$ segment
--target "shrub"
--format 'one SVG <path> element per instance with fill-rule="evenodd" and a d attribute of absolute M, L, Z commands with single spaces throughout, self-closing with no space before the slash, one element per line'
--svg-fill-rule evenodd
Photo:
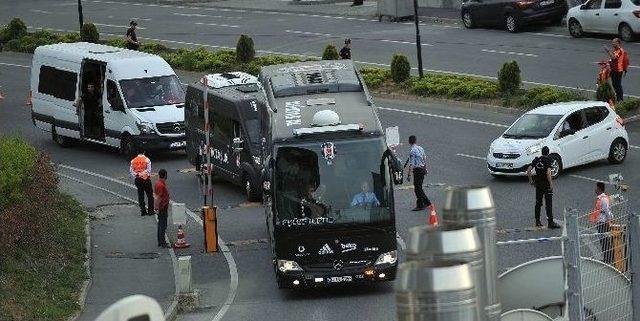
<path fill-rule="evenodd" d="M 600 81 L 598 85 L 596 92 L 596 100 L 605 102 L 609 102 L 610 100 L 614 100 L 615 102 L 616 97 L 613 88 L 610 83 L 605 81 Z"/>
<path fill-rule="evenodd" d="M 125 40 L 121 38 L 112 38 L 101 42 L 103 43 L 103 44 L 115 47 L 122 48 L 126 48 L 126 44 L 127 44 L 126 40 Z M 144 46 L 145 44 L 141 45 Z"/>
<path fill-rule="evenodd" d="M 322 56 L 322 60 L 336 60 L 340 58 L 337 49 L 334 44 L 328 44 L 324 49 Z"/>
<path fill-rule="evenodd" d="M 365 67 L 359 70 L 364 80 L 366 85 L 370 88 L 375 88 L 380 86 L 386 81 L 391 78 L 391 71 L 385 68 L 369 67 Z"/>
<path fill-rule="evenodd" d="M 166 46 L 159 43 L 149 42 L 151 43 L 143 43 L 138 50 L 148 53 L 160 55 L 166 52 L 172 51 L 167 47 Z M 126 41 L 123 40 L 123 43 L 126 47 Z"/>
<path fill-rule="evenodd" d="M 20 137 L 0 137 L 0 195 L 3 195 L 0 199 L 0 211 L 9 204 L 17 202 L 21 200 L 23 191 L 30 180 L 29 173 L 35 162 L 36 150 Z"/>
<path fill-rule="evenodd" d="M 25 24 L 21 19 L 17 18 L 13 18 L 6 27 L 3 28 L 0 33 L 0 40 L 4 41 L 8 41 L 21 38 L 27 34 L 27 28 Z"/>
<path fill-rule="evenodd" d="M 396 83 L 401 83 L 409 79 L 411 67 L 407 57 L 401 54 L 394 54 L 391 64 L 391 71 L 390 69 L 392 79 Z"/>
<path fill-rule="evenodd" d="M 536 108 L 543 105 L 560 102 L 587 100 L 587 98 L 581 94 L 575 92 L 549 87 L 537 87 L 525 91 L 523 94 L 513 99 L 511 106 L 528 109 Z"/>
<path fill-rule="evenodd" d="M 503 64 L 503 65 L 498 74 L 498 80 L 499 90 L 504 93 L 508 94 L 512 94 L 518 90 L 521 86 L 521 72 L 519 67 L 516 61 L 511 61 Z"/>
<path fill-rule="evenodd" d="M 81 28 L 80 33 L 81 39 L 83 42 L 98 43 L 99 41 L 99 33 L 96 27 L 93 23 L 84 23 Z"/>
<path fill-rule="evenodd" d="M 640 99 L 634 98 L 628 98 L 623 101 L 616 104 L 615 108 L 617 113 L 622 116 L 626 116 L 630 114 L 632 114 L 636 112 L 640 109 Z"/>
<path fill-rule="evenodd" d="M 236 52 L 237 60 L 242 63 L 249 63 L 254 59 L 255 55 L 254 43 L 251 37 L 247 36 L 249 35 L 242 34 L 238 40 L 236 48 Z"/>
<path fill-rule="evenodd" d="M 437 74 L 428 74 L 421 79 L 411 80 L 411 92 L 418 95 L 427 96 L 444 97 L 452 99 L 488 99 L 498 97 L 498 88 L 495 82 L 488 80 L 464 76 Z"/>

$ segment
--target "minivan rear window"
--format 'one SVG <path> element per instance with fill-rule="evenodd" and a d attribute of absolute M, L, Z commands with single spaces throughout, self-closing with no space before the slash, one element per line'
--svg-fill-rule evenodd
<path fill-rule="evenodd" d="M 77 73 L 67 71 L 44 65 L 41 65 L 39 75 L 38 92 L 44 94 L 52 96 L 56 98 L 71 101 L 75 101 L 75 96 L 77 84 Z"/>

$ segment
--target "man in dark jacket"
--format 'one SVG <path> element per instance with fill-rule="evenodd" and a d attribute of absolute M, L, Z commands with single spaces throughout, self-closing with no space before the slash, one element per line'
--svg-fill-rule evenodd
<path fill-rule="evenodd" d="M 553 187 L 552 180 L 552 161 L 549 155 L 549 148 L 545 146 L 541 149 L 542 156 L 535 158 L 527 170 L 527 175 L 531 184 L 535 186 L 536 190 L 535 215 L 535 222 L 536 227 L 542 227 L 541 219 L 540 217 L 543 198 L 544 196 L 545 208 L 548 221 L 548 228 L 553 229 L 561 228 L 553 219 L 552 208 Z M 535 170 L 535 176 L 532 177 L 532 171 Z"/>
<path fill-rule="evenodd" d="M 351 50 L 350 46 L 351 44 L 351 40 L 349 39 L 345 39 L 344 43 L 345 43 L 344 47 L 341 49 L 339 54 L 341 59 L 351 59 Z"/>
<path fill-rule="evenodd" d="M 169 192 L 166 186 L 167 172 L 165 169 L 161 169 L 158 174 L 159 178 L 155 185 L 155 209 L 158 214 L 157 240 L 159 247 L 169 247 L 165 240 L 165 236 L 167 225 L 168 214 L 169 196 Z"/>

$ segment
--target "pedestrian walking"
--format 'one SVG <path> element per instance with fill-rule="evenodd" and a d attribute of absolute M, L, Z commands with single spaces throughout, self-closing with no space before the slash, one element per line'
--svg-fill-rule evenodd
<path fill-rule="evenodd" d="M 617 101 L 623 101 L 623 94 L 622 79 L 623 75 L 627 76 L 626 75 L 629 64 L 629 58 L 627 52 L 622 48 L 621 42 L 619 38 L 614 38 L 612 41 L 612 48 L 611 50 L 604 45 L 604 49 L 610 58 L 611 72 L 611 76 L 612 84 L 616 94 Z"/>
<path fill-rule="evenodd" d="M 409 153 L 409 157 L 406 164 L 410 165 L 409 166 L 407 178 L 410 182 L 412 173 L 413 175 L 413 180 L 414 190 L 416 197 L 416 207 L 411 211 L 420 211 L 430 207 L 433 211 L 433 205 L 425 193 L 422 186 L 427 173 L 426 164 L 426 156 L 423 148 L 417 144 L 417 140 L 416 136 L 412 135 L 409 138 L 409 143 L 411 147 Z"/>
<path fill-rule="evenodd" d="M 154 203 L 151 179 L 151 162 L 149 158 L 145 156 L 145 151 L 141 148 L 139 154 L 130 161 L 130 174 L 134 179 L 138 194 L 138 200 L 142 216 L 154 214 Z M 147 206 L 145 206 L 145 192 L 147 197 Z"/>
<path fill-rule="evenodd" d="M 609 264 L 613 264 L 613 255 L 611 237 L 607 234 L 611 231 L 610 227 L 613 220 L 613 216 L 610 207 L 610 198 L 605 192 L 605 184 L 601 182 L 596 183 L 596 188 L 595 192 L 597 197 L 594 210 L 589 217 L 590 222 L 596 226 L 597 231 L 599 234 L 599 239 L 603 255 L 603 262 Z"/>
<path fill-rule="evenodd" d="M 168 248 L 169 244 L 165 240 L 165 235 L 167 227 L 168 212 L 169 200 L 170 199 L 169 192 L 166 185 L 167 176 L 167 172 L 165 169 L 161 169 L 158 173 L 159 177 L 158 181 L 156 182 L 154 191 L 155 197 L 155 201 L 154 206 L 158 216 L 157 235 L 158 246 L 161 247 Z"/>
<path fill-rule="evenodd" d="M 351 59 L 351 47 L 350 49 L 351 43 L 351 39 L 347 39 L 349 38 L 345 39 L 343 48 L 341 49 L 339 54 L 341 59 Z"/>
<path fill-rule="evenodd" d="M 127 31 L 126 34 L 127 48 L 131 50 L 138 50 L 140 46 L 136 33 L 137 26 L 137 22 L 132 20 L 130 23 L 130 27 Z"/>
<path fill-rule="evenodd" d="M 552 174 L 552 170 L 551 168 L 552 162 L 549 156 L 549 147 L 544 146 L 541 151 L 541 156 L 534 159 L 527 170 L 527 175 L 530 183 L 535 186 L 535 195 L 536 199 L 535 204 L 535 223 L 536 227 L 542 227 L 541 218 L 540 219 L 543 197 L 544 199 L 545 207 L 548 223 L 548 228 L 553 229 L 561 228 L 553 219 L 552 206 L 553 191 Z M 535 171 L 535 175 L 531 175 L 533 171 Z"/>

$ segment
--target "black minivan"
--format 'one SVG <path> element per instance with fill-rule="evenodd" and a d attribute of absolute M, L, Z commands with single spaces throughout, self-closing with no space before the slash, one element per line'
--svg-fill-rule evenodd
<path fill-rule="evenodd" d="M 478 26 L 499 26 L 504 27 L 510 32 L 514 33 L 519 31 L 525 25 L 542 23 L 546 22 L 555 25 L 559 25 L 569 9 L 565 0 L 464 0 L 461 9 L 461 16 L 463 24 L 466 28 L 474 28 Z"/>

